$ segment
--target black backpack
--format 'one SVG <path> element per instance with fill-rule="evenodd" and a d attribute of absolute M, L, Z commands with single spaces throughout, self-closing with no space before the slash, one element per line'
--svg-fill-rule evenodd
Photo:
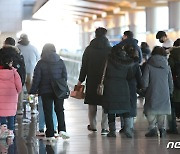
<path fill-rule="evenodd" d="M 180 62 L 176 63 L 175 64 L 173 72 L 174 84 L 174 86 L 179 89 L 180 89 Z"/>

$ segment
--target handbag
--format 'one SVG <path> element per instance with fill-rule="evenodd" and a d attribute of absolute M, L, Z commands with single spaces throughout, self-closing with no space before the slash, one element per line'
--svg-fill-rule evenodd
<path fill-rule="evenodd" d="M 53 91 L 55 94 L 57 98 L 62 99 L 67 99 L 69 97 L 70 93 L 69 87 L 68 87 L 67 83 L 64 78 L 60 79 L 55 79 L 51 80 L 51 84 Z"/>
<path fill-rule="evenodd" d="M 54 93 L 55 94 L 57 98 L 62 99 L 67 99 L 69 97 L 70 93 L 69 86 L 68 88 L 67 82 L 64 78 L 58 79 L 54 79 L 54 78 L 49 67 L 49 64 L 48 66 L 48 70 L 51 77 L 51 79 L 50 83 Z"/>
<path fill-rule="evenodd" d="M 104 92 L 104 82 L 103 84 L 104 80 L 106 71 L 108 62 L 108 60 L 106 60 L 104 68 L 103 73 L 100 84 L 98 84 L 97 91 L 97 95 L 98 95 L 102 96 Z"/>
<path fill-rule="evenodd" d="M 74 89 L 75 90 L 71 91 L 70 96 L 77 99 L 84 99 L 85 97 L 84 88 L 86 87 L 83 85 L 76 85 L 75 84 Z"/>

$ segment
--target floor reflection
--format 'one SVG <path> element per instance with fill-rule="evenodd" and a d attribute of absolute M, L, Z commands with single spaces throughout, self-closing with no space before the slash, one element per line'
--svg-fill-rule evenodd
<path fill-rule="evenodd" d="M 57 138 L 57 140 L 51 143 L 43 140 L 40 138 L 36 137 L 36 132 L 38 124 L 38 115 L 32 115 L 28 113 L 24 116 L 16 116 L 16 123 L 15 138 L 13 139 L 8 138 L 5 140 L 0 140 L 0 154 L 49 154 L 114 154 L 118 153 L 125 154 L 175 154 L 180 152 L 175 149 L 167 149 L 166 146 L 169 141 L 180 142 L 180 135 L 167 135 L 167 138 L 161 139 L 156 137 L 152 138 L 147 138 L 143 135 L 147 132 L 147 122 L 143 115 L 142 110 L 143 100 L 139 101 L 138 108 L 138 115 L 136 119 L 135 128 L 135 134 L 133 139 L 127 139 L 124 134 L 119 134 L 119 119 L 117 118 L 117 138 L 108 138 L 105 136 L 101 136 L 100 132 L 101 128 L 100 126 L 101 118 L 101 110 L 98 110 L 98 119 L 97 117 L 98 125 L 98 131 L 95 133 L 89 132 L 86 127 L 88 123 L 87 111 L 87 107 L 81 102 L 75 100 L 71 100 L 65 103 L 65 112 L 66 116 L 67 130 L 71 138 L 68 140 L 64 140 L 61 138 Z M 178 129 L 180 124 L 178 121 Z"/>

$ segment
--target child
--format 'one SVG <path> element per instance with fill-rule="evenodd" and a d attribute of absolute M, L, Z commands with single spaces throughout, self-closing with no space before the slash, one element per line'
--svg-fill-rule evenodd
<path fill-rule="evenodd" d="M 11 54 L 9 54 L 11 50 L 15 50 L 14 49 L 13 47 L 8 47 L 9 52 L 4 52 L 3 50 L 5 49 L 0 49 L 1 56 L 0 61 L 0 119 L 1 123 L 0 130 L 0 138 L 5 138 L 8 136 L 12 137 L 14 136 L 13 132 L 14 128 L 14 117 L 16 113 L 17 109 L 18 95 L 21 91 L 22 89 L 22 85 L 20 77 L 18 73 L 15 68 L 12 67 L 13 63 L 13 55 Z"/>

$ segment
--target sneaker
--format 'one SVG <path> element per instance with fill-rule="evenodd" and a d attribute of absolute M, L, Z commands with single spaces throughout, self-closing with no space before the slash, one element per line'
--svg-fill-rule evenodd
<path fill-rule="evenodd" d="M 59 137 L 62 137 L 64 139 L 69 139 L 71 137 L 67 134 L 68 133 L 64 131 L 60 131 L 59 133 Z"/>
<path fill-rule="evenodd" d="M 58 135 L 57 131 L 54 131 L 54 136 L 55 138 L 59 137 L 59 133 Z"/>
<path fill-rule="evenodd" d="M 9 129 L 8 131 L 7 126 L 8 125 L 4 124 L 0 126 L 0 139 L 3 139 L 7 138 L 7 137 L 9 133 Z"/>
<path fill-rule="evenodd" d="M 119 132 L 119 133 L 123 133 L 125 131 L 124 127 L 120 129 Z"/>
<path fill-rule="evenodd" d="M 147 137 L 153 137 L 158 136 L 157 130 L 158 129 L 154 128 L 152 129 L 147 133 L 144 135 Z"/>
<path fill-rule="evenodd" d="M 31 114 L 38 114 L 39 113 L 36 109 L 32 109 L 34 110 L 31 110 Z"/>
<path fill-rule="evenodd" d="M 102 129 L 101 134 L 102 135 L 106 135 L 110 132 L 106 129 Z"/>
<path fill-rule="evenodd" d="M 159 129 L 160 137 L 161 138 L 167 137 L 166 136 L 166 130 L 164 129 Z"/>
<path fill-rule="evenodd" d="M 132 138 L 133 137 L 133 133 L 132 129 L 127 129 L 129 130 L 125 130 L 124 132 L 127 138 Z"/>
<path fill-rule="evenodd" d="M 91 125 L 88 125 L 87 128 L 89 131 L 97 132 L 97 129 L 93 129 L 89 126 Z"/>
<path fill-rule="evenodd" d="M 116 137 L 116 132 L 114 131 L 110 131 L 107 135 L 107 137 Z"/>
<path fill-rule="evenodd" d="M 44 130 L 39 130 L 36 134 L 36 136 L 45 136 L 45 134 Z"/>
<path fill-rule="evenodd" d="M 23 115 L 23 111 L 21 110 L 17 110 L 16 114 L 19 115 Z"/>

